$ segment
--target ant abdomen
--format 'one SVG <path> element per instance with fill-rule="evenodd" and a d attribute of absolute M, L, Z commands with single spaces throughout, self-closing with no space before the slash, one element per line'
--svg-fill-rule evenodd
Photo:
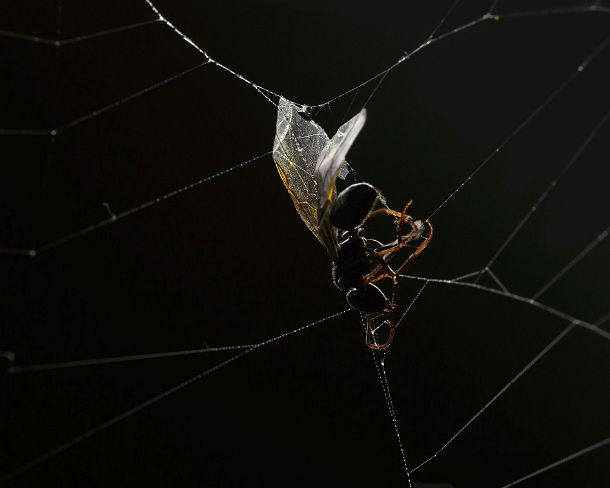
<path fill-rule="evenodd" d="M 349 305 L 356 310 L 366 314 L 382 313 L 389 307 L 390 301 L 385 295 L 382 290 L 373 284 L 370 283 L 362 287 L 350 289 L 346 295 L 346 299 Z"/>
<path fill-rule="evenodd" d="M 330 222 L 335 228 L 349 231 L 360 226 L 372 209 L 378 197 L 378 191 L 371 185 L 367 183 L 356 183 L 349 186 L 341 192 L 337 196 L 330 211 Z"/>

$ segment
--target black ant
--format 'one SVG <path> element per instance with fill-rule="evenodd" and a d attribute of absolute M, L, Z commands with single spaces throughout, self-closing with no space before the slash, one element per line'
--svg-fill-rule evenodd
<path fill-rule="evenodd" d="M 413 201 L 408 202 L 400 213 L 384 206 L 374 209 L 378 202 L 383 201 L 378 189 L 367 183 L 352 184 L 336 195 L 336 178 L 345 166 L 345 156 L 365 122 L 366 114 L 365 109 L 342 125 L 330 140 L 321 127 L 300 114 L 305 110 L 281 97 L 279 105 L 273 156 L 280 176 L 302 220 L 323 245 L 332 259 L 333 283 L 346 294 L 347 304 L 367 317 L 366 345 L 373 349 L 387 349 L 393 340 L 395 326 L 392 317 L 396 304 L 374 283 L 387 278 L 395 285 L 401 271 L 426 248 L 433 235 L 433 228 L 430 222 L 415 221 L 407 212 Z M 369 219 L 382 215 L 393 216 L 396 229 L 396 240 L 386 244 L 364 236 L 364 225 Z M 419 246 L 394 270 L 389 263 L 397 252 L 423 236 L 427 226 L 428 233 Z M 377 344 L 376 333 L 383 325 L 389 327 L 386 339 L 382 344 Z"/>

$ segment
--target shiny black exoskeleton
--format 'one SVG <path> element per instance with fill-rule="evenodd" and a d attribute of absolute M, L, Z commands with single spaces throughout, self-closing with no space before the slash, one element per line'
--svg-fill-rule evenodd
<path fill-rule="evenodd" d="M 351 307 L 365 314 L 374 314 L 388 312 L 392 306 L 390 301 L 376 285 L 366 282 L 366 277 L 380 265 L 380 259 L 374 251 L 381 244 L 377 241 L 367 239 L 363 236 L 364 230 L 361 226 L 373 208 L 379 196 L 377 190 L 371 185 L 367 183 L 357 183 L 348 187 L 339 194 L 334 202 L 329 215 L 331 224 L 336 228 L 344 231 L 339 247 L 337 258 L 333 263 L 333 281 L 339 289 L 346 292 L 346 300 Z"/>

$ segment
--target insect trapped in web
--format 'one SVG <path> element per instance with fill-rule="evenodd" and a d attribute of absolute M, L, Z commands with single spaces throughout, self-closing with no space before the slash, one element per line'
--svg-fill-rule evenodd
<path fill-rule="evenodd" d="M 343 292 L 349 305 L 366 316 L 366 345 L 373 349 L 387 349 L 393 341 L 395 326 L 392 316 L 396 305 L 393 298 L 389 298 L 375 283 L 385 279 L 395 285 L 402 270 L 424 250 L 432 238 L 433 230 L 431 223 L 413 219 L 407 212 L 413 201 L 408 201 L 400 213 L 387 207 L 378 189 L 366 182 L 353 183 L 337 195 L 336 178 L 347 174 L 346 155 L 365 123 L 367 113 L 364 109 L 340 127 L 331 139 L 320 126 L 305 116 L 305 110 L 282 97 L 279 103 L 273 156 L 277 169 L 301 219 L 324 247 L 332 260 L 332 275 L 334 284 Z M 364 225 L 369 219 L 384 215 L 393 216 L 397 239 L 387 243 L 365 237 Z M 404 247 L 421 239 L 421 243 L 396 268 L 392 267 L 391 262 Z M 384 339 L 378 342 L 378 334 L 384 334 Z"/>

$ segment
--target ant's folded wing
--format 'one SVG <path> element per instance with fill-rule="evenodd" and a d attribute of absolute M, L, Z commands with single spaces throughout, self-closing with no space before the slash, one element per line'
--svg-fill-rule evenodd
<path fill-rule="evenodd" d="M 353 117 L 339 128 L 336 134 L 329 140 L 321 151 L 316 164 L 315 171 L 319 196 L 317 207 L 319 212 L 318 217 L 318 224 L 322 224 L 325 219 L 326 215 L 335 196 L 335 183 L 337 177 L 345 163 L 345 156 L 361 130 L 366 120 L 366 110 L 362 109 L 358 114 Z"/>
<path fill-rule="evenodd" d="M 300 115 L 298 106 L 281 97 L 278 107 L 278 114 L 276 126 L 276 133 L 273 150 L 273 158 L 283 183 L 291 197 L 298 213 L 308 228 L 324 246 L 331 257 L 336 256 L 337 240 L 336 230 L 329 225 L 318 227 L 318 204 L 319 198 L 318 185 L 315 174 L 317 162 L 321 151 L 328 144 L 328 136 L 320 126 Z"/>

